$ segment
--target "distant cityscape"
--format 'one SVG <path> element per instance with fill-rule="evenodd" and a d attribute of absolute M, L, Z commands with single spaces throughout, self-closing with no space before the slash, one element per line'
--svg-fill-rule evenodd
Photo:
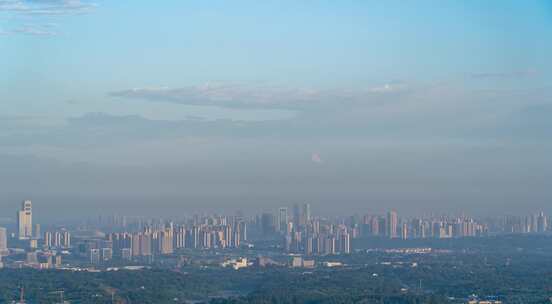
<path fill-rule="evenodd" d="M 499 216 L 478 219 L 468 216 L 440 216 L 402 217 L 397 210 L 390 210 L 385 215 L 371 214 L 329 218 L 312 215 L 311 204 L 296 204 L 290 207 L 281 207 L 273 212 L 265 212 L 255 216 L 233 215 L 196 215 L 178 220 L 129 216 L 103 216 L 79 225 L 65 225 L 61 222 L 42 230 L 41 224 L 33 222 L 33 203 L 29 200 L 24 200 L 16 214 L 16 227 L 0 227 L 0 267 L 46 269 L 57 268 L 96 271 L 104 269 L 147 267 L 151 265 L 180 266 L 187 263 L 216 260 L 217 265 L 237 269 L 254 265 L 260 266 L 273 265 L 310 268 L 320 266 L 336 266 L 327 261 L 322 264 L 317 263 L 317 258 L 338 255 L 347 255 L 366 248 L 357 248 L 356 244 L 366 240 L 387 240 L 399 245 L 410 240 L 478 238 L 509 234 L 546 234 L 551 232 L 550 217 L 542 212 L 527 215 Z M 419 247 L 420 253 L 428 249 Z"/>

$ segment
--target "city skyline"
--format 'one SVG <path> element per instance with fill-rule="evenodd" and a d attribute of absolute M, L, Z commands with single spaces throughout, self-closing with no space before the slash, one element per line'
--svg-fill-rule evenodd
<path fill-rule="evenodd" d="M 3 68 L 0 90 L 0 212 L 8 212 L 12 202 L 27 196 L 71 215 L 83 210 L 131 207 L 146 214 L 161 205 L 172 210 L 176 201 L 183 209 L 205 206 L 225 209 L 270 206 L 284 202 L 305 201 L 324 206 L 328 213 L 391 206 L 405 210 L 463 209 L 487 214 L 498 208 L 515 214 L 527 206 L 551 212 L 552 193 L 548 184 L 552 176 L 550 133 L 552 64 L 548 57 L 552 50 L 552 10 L 549 1 L 420 1 L 415 3 L 364 1 L 347 1 L 343 3 L 291 1 L 242 1 L 207 3 L 196 1 L 155 4 L 147 1 L 117 2 L 101 0 L 51 1 L 9 0 L 0 2 L 0 64 Z"/>
<path fill-rule="evenodd" d="M 347 255 L 358 252 L 364 242 L 380 242 L 385 239 L 393 241 L 489 238 L 505 235 L 529 235 L 538 234 L 546 236 L 552 234 L 549 216 L 542 212 L 521 216 L 496 216 L 492 218 L 475 218 L 468 215 L 430 215 L 419 217 L 403 216 L 395 209 L 388 210 L 385 214 L 359 214 L 342 217 L 326 217 L 312 214 L 310 203 L 295 204 L 291 207 L 292 213 L 288 215 L 288 207 L 280 207 L 273 212 L 262 212 L 249 217 L 238 212 L 233 215 L 205 214 L 174 218 L 139 217 L 112 215 L 95 219 L 90 218 L 77 224 L 60 220 L 53 224 L 45 225 L 45 231 L 41 231 L 41 223 L 35 223 L 33 231 L 32 204 L 31 200 L 23 200 L 17 215 L 18 219 L 16 227 L 0 227 L 0 264 L 5 256 L 9 262 L 8 267 L 17 267 L 21 261 L 13 260 L 15 256 L 26 252 L 24 266 L 45 269 L 65 267 L 61 259 L 69 258 L 73 267 L 80 265 L 101 265 L 115 261 L 123 265 L 134 262 L 152 264 L 157 259 L 171 257 L 186 250 L 202 252 L 206 250 L 243 252 L 246 248 L 254 248 L 256 243 L 270 242 L 282 257 L 288 255 L 304 257 L 300 260 L 292 259 L 291 267 L 313 267 L 309 259 L 322 256 Z M 231 264 L 236 270 L 250 265 L 244 260 L 232 260 Z M 428 250 L 422 248 L 414 250 Z"/>
<path fill-rule="evenodd" d="M 74 208 L 71 212 L 66 212 L 64 205 L 61 210 L 54 208 L 48 201 L 32 207 L 32 210 L 38 209 L 34 214 L 38 213 L 38 221 L 43 224 L 53 225 L 61 221 L 69 222 L 73 224 L 87 220 L 109 216 L 124 216 L 132 218 L 154 218 L 177 219 L 187 218 L 197 215 L 213 214 L 224 215 L 234 215 L 239 214 L 249 217 L 268 212 L 276 216 L 276 221 L 279 222 L 282 210 L 285 210 L 288 219 L 295 219 L 294 207 L 303 208 L 307 205 L 316 208 L 318 217 L 329 218 L 342 218 L 350 216 L 361 216 L 367 214 L 376 215 L 388 218 L 394 212 L 400 211 L 402 217 L 413 218 L 436 217 L 455 217 L 469 215 L 478 219 L 488 218 L 518 216 L 522 214 L 539 213 L 550 213 L 547 208 L 519 207 L 513 212 L 495 209 L 489 209 L 484 212 L 473 211 L 468 208 L 453 208 L 449 209 L 441 208 L 432 209 L 428 208 L 421 209 L 399 208 L 382 205 L 378 207 L 357 208 L 353 210 L 342 209 L 339 213 L 334 211 L 325 204 L 299 203 L 280 203 L 268 207 L 266 203 L 259 206 L 255 204 L 245 205 L 241 208 L 234 206 L 226 206 L 222 208 L 216 204 L 203 206 L 193 204 L 183 207 L 179 204 L 174 204 L 169 207 L 165 207 L 145 209 L 135 209 L 130 206 L 120 206 L 116 208 L 105 207 L 98 209 L 99 204 L 91 206 Z M 29 219 L 31 223 L 20 226 L 19 214 L 22 213 L 24 204 L 32 201 L 28 199 L 6 206 L 11 209 L 20 207 L 15 216 L 9 216 L 10 209 L 0 213 L 0 226 L 9 226 L 20 227 L 21 231 L 30 231 L 30 235 L 34 237 L 37 228 L 32 219 L 33 215 L 24 217 L 23 223 Z M 303 210 L 299 210 L 303 215 Z"/>
<path fill-rule="evenodd" d="M 491 221 L 502 220 L 502 225 L 508 222 L 511 227 L 501 231 L 509 233 L 547 232 L 551 227 L 550 220 L 544 211 L 528 212 L 524 215 L 516 214 L 496 213 L 491 216 L 470 215 L 464 212 L 459 213 L 451 212 L 447 213 L 431 212 L 416 215 L 410 214 L 398 213 L 397 209 L 388 209 L 383 212 L 375 212 L 367 210 L 363 212 L 344 215 L 324 215 L 318 213 L 312 216 L 310 203 L 294 204 L 287 206 L 275 207 L 271 209 L 252 210 L 248 215 L 241 210 L 235 210 L 229 213 L 225 212 L 210 212 L 206 209 L 202 212 L 182 214 L 170 216 L 148 215 L 142 215 L 103 213 L 74 218 L 66 224 L 71 225 L 88 225 L 88 223 L 98 221 L 99 225 L 105 221 L 125 227 L 128 221 L 138 221 L 143 223 L 154 221 L 168 222 L 172 223 L 191 219 L 215 217 L 225 217 L 247 219 L 255 218 L 263 223 L 261 229 L 275 233 L 285 234 L 289 233 L 298 227 L 307 227 L 313 220 L 338 221 L 346 220 L 369 225 L 370 234 L 384 236 L 391 239 L 406 238 L 412 230 L 408 229 L 408 233 L 401 227 L 404 223 L 414 221 L 420 225 L 422 220 L 436 220 L 447 221 L 457 219 L 466 219 L 470 221 Z M 23 200 L 12 224 L 7 222 L 8 226 L 13 226 L 14 231 L 12 235 L 21 241 L 26 241 L 34 239 L 50 239 L 41 233 L 41 222 L 33 221 L 32 200 Z M 61 218 L 54 222 L 47 222 L 48 226 L 58 227 L 65 221 Z M 288 213 L 289 209 L 293 210 L 292 214 Z"/>

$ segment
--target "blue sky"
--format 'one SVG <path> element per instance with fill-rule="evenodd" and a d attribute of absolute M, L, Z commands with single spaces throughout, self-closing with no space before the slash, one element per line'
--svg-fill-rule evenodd
<path fill-rule="evenodd" d="M 10 182 L 5 197 L 35 196 L 46 201 L 55 196 L 92 196 L 100 192 L 114 196 L 126 196 L 140 188 L 144 196 L 171 195 L 189 203 L 191 199 L 177 182 L 168 186 L 161 180 L 195 180 L 218 187 L 214 198 L 197 189 L 193 199 L 214 202 L 220 197 L 277 203 L 304 199 L 329 207 L 324 197 L 335 196 L 349 203 L 351 210 L 379 207 L 372 199 L 402 206 L 473 208 L 495 204 L 547 206 L 552 194 L 544 185 L 552 175 L 549 157 L 552 107 L 552 1 L 228 1 L 168 1 L 0 0 L 0 158 L 16 172 L 24 165 L 30 168 L 17 178 L 1 172 L 0 181 Z M 136 174 L 128 176 L 128 186 L 112 187 L 90 182 L 105 178 L 101 172 L 121 171 L 121 167 L 166 172 L 163 178 L 136 179 Z M 88 178 L 66 190 L 67 166 L 86 163 Z M 355 171 L 349 162 L 352 156 L 357 167 L 378 169 Z M 24 182 L 29 175 L 38 176 L 34 182 Z M 236 164 L 260 168 L 248 171 Z M 299 179 L 291 184 L 276 182 Z M 193 167 L 193 177 L 184 172 Z M 33 163 L 50 163 L 44 168 Z"/>

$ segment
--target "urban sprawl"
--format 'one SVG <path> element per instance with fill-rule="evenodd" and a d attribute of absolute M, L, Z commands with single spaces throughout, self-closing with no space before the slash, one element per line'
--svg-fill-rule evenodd
<path fill-rule="evenodd" d="M 180 265 L 193 262 L 215 260 L 219 266 L 237 269 L 254 265 L 260 266 L 273 265 L 310 268 L 318 266 L 316 258 L 337 255 L 346 255 L 358 249 L 354 245 L 356 240 L 382 239 L 397 242 L 415 239 L 480 238 L 503 234 L 544 234 L 550 230 L 549 217 L 542 212 L 526 216 L 498 216 L 490 218 L 477 219 L 467 216 L 448 216 L 400 217 L 397 211 L 392 210 L 383 215 L 358 215 L 347 217 L 326 218 L 311 215 L 311 204 L 295 204 L 290 209 L 283 207 L 272 213 L 264 213 L 254 216 L 197 215 L 179 220 L 171 220 L 124 216 L 100 217 L 95 221 L 73 226 L 58 225 L 41 231 L 41 225 L 33 222 L 32 202 L 26 199 L 17 213 L 17 223 L 13 230 L 0 227 L 0 266 L 14 268 L 30 267 L 38 269 L 59 268 L 77 270 L 98 271 L 107 269 L 147 267 L 153 264 Z M 431 250 L 427 248 L 404 248 L 418 252 Z M 326 261 L 319 265 L 334 266 L 339 264 Z"/>

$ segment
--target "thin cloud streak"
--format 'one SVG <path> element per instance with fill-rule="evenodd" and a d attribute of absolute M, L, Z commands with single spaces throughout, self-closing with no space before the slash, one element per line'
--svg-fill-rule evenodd
<path fill-rule="evenodd" d="M 46 37 L 57 36 L 61 32 L 57 30 L 58 24 L 50 22 L 51 19 L 59 16 L 80 15 L 91 13 L 96 9 L 98 4 L 76 0 L 0 0 L 0 14 L 10 16 L 10 22 L 6 24 L 4 29 L 0 30 L 0 36 L 18 35 L 19 34 L 24 35 Z M 30 21 L 34 24 L 25 24 Z"/>
<path fill-rule="evenodd" d="M 16 0 L 7 0 L 3 1 L 0 1 L 0 12 L 9 12 L 33 15 L 61 15 L 82 14 L 92 12 L 98 5 L 94 3 L 86 3 L 79 0 L 63 0 L 41 1 L 36 0 L 32 1 Z"/>
<path fill-rule="evenodd" d="M 61 33 L 52 29 L 57 26 L 50 24 L 37 25 L 31 24 L 25 24 L 15 28 L 7 30 L 0 30 L 0 35 L 17 35 L 17 34 L 33 36 L 39 36 L 46 37 L 57 36 Z"/>
<path fill-rule="evenodd" d="M 470 74 L 471 79 L 472 78 L 520 78 L 534 76 L 539 73 L 534 69 L 525 69 L 527 70 L 522 70 L 507 72 L 486 72 L 474 73 Z"/>
<path fill-rule="evenodd" d="M 56 36 L 60 34 L 57 32 L 51 31 L 51 30 L 38 27 L 27 26 L 23 26 L 15 29 L 11 31 L 11 33 L 22 34 L 36 36 Z"/>
<path fill-rule="evenodd" d="M 267 108 L 300 109 L 315 107 L 332 107 L 338 104 L 361 104 L 379 100 L 382 94 L 399 93 L 407 89 L 405 85 L 395 85 L 387 84 L 382 86 L 365 88 L 353 90 L 344 89 L 322 90 L 306 88 L 291 88 L 275 86 L 250 86 L 226 84 L 207 84 L 202 86 L 190 86 L 178 88 L 161 87 L 137 88 L 110 92 L 108 96 L 127 99 L 137 99 L 160 102 L 168 102 L 191 105 L 228 107 L 229 108 Z"/>

